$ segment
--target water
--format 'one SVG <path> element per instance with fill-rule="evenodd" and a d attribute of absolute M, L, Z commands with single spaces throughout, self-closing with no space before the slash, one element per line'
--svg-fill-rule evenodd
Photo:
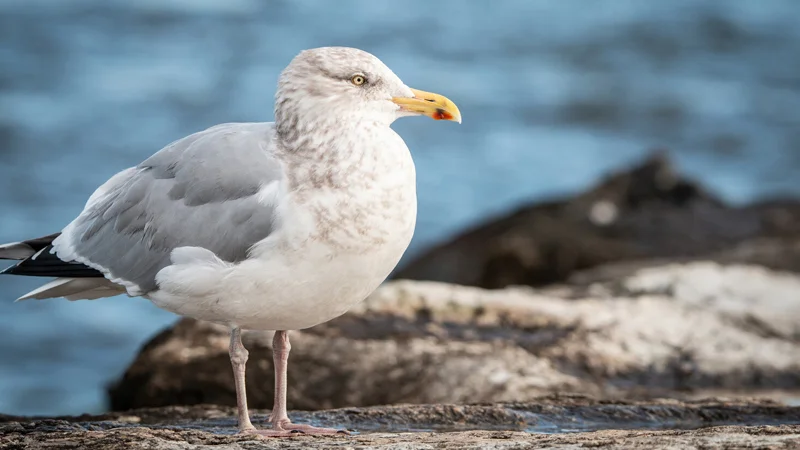
<path fill-rule="evenodd" d="M 120 169 L 137 163 L 172 140 L 219 122 L 272 120 L 272 97 L 278 73 L 300 49 L 326 45 L 356 46 L 377 54 L 410 86 L 447 95 L 459 105 L 465 122 L 461 126 L 416 118 L 399 121 L 394 128 L 405 138 L 417 161 L 420 209 L 412 254 L 468 225 L 502 213 L 523 202 L 575 192 L 596 182 L 603 174 L 637 160 L 655 146 L 670 148 L 682 171 L 701 180 L 729 202 L 740 203 L 781 193 L 800 194 L 800 4 L 793 0 L 750 2 L 676 0 L 672 2 L 580 1 L 429 2 L 205 0 L 0 0 L 0 242 L 48 234 L 63 227 L 80 209 L 94 188 Z M 140 345 L 176 318 L 140 299 L 119 298 L 90 302 L 53 301 L 12 303 L 13 299 L 38 285 L 36 280 L 3 278 L 0 299 L 0 412 L 19 414 L 62 414 L 103 411 L 105 385 L 120 375 Z"/>

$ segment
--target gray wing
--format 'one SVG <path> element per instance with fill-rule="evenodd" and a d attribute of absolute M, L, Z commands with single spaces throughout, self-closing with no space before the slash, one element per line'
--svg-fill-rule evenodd
<path fill-rule="evenodd" d="M 100 271 L 109 279 L 123 282 L 131 295 L 141 295 L 156 289 L 155 277 L 158 271 L 170 264 L 170 254 L 173 249 L 184 246 L 195 246 L 207 249 L 229 263 L 246 259 L 248 248 L 268 236 L 272 230 L 274 206 L 260 202 L 257 194 L 263 186 L 282 179 L 282 165 L 272 155 L 273 123 L 219 125 L 174 142 L 140 164 L 113 177 L 92 196 L 83 212 L 64 231 L 54 243 L 56 254 L 61 259 L 80 262 Z"/>

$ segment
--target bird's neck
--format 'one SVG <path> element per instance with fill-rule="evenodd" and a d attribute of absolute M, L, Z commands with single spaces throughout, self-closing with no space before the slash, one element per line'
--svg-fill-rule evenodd
<path fill-rule="evenodd" d="M 286 169 L 287 186 L 293 205 L 305 205 L 303 211 L 313 211 L 316 223 L 325 224 L 308 232 L 310 241 L 321 242 L 332 248 L 353 253 L 372 251 L 378 247 L 397 250 L 397 258 L 407 246 L 413 232 L 416 214 L 415 168 L 410 153 L 402 139 L 388 126 L 372 122 L 353 123 L 350 127 L 333 126 L 325 134 L 314 133 L 316 138 L 298 135 L 293 140 L 279 142 L 281 157 Z M 358 233 L 358 238 L 353 238 L 353 233 Z"/>
<path fill-rule="evenodd" d="M 341 120 L 330 123 L 318 123 L 312 126 L 299 126 L 281 129 L 281 125 L 277 125 L 276 139 L 286 166 L 292 188 L 300 190 L 334 188 L 342 192 L 353 187 L 374 184 L 375 178 L 396 170 L 411 163 L 408 150 L 404 143 L 388 125 L 366 120 Z"/>

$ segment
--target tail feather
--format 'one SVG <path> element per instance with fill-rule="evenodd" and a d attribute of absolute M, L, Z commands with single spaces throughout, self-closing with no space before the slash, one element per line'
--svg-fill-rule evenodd
<path fill-rule="evenodd" d="M 6 244 L 0 245 L 0 259 L 15 260 L 22 260 L 28 258 L 37 252 L 35 250 L 24 242 L 15 242 Z"/>
<path fill-rule="evenodd" d="M 0 259 L 21 260 L 31 257 L 37 252 L 50 245 L 54 239 L 60 235 L 60 233 L 56 233 L 50 235 L 25 241 L 5 244 L 0 244 Z"/>
<path fill-rule="evenodd" d="M 32 299 L 43 299 L 63 297 L 69 300 L 90 300 L 118 295 L 124 293 L 123 288 L 103 278 L 59 278 L 51 282 L 47 283 L 17 299 L 17 301 Z"/>

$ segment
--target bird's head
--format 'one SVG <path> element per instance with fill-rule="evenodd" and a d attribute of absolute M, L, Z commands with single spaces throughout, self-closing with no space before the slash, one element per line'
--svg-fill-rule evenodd
<path fill-rule="evenodd" d="M 370 53 L 358 49 L 342 47 L 324 47 L 304 51 L 297 55 L 281 74 L 276 94 L 275 111 L 276 122 L 280 125 L 281 121 L 297 121 L 300 116 L 312 122 L 315 118 L 342 121 L 354 119 L 374 121 L 389 125 L 399 117 L 414 115 L 425 115 L 435 119 L 461 122 L 461 115 L 455 104 L 444 96 L 409 88 L 382 62 Z"/>

